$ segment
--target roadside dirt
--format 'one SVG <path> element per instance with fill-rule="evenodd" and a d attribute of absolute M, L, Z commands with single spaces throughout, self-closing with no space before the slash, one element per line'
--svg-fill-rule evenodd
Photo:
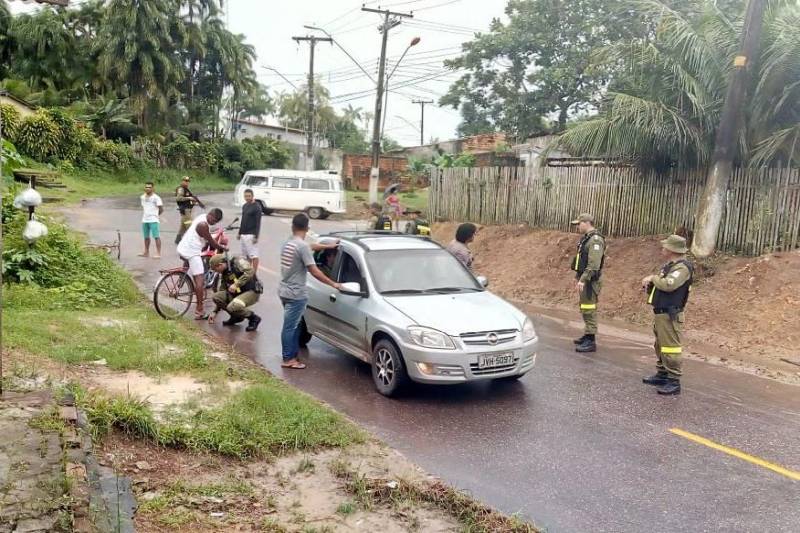
<path fill-rule="evenodd" d="M 333 473 L 340 463 L 357 464 L 360 472 L 369 477 L 423 481 L 425 475 L 397 453 L 374 443 L 342 449 L 283 457 L 272 462 L 260 461 L 242 462 L 218 456 L 156 447 L 117 433 L 105 439 L 97 455 L 103 465 L 131 478 L 140 507 L 136 515 L 136 529 L 143 532 L 180 531 L 204 532 L 221 531 L 267 531 L 278 532 L 301 531 L 346 531 L 398 533 L 408 531 L 451 532 L 460 530 L 457 521 L 438 510 L 415 502 L 398 502 L 393 505 L 371 506 L 367 508 L 345 489 Z"/>
<path fill-rule="evenodd" d="M 791 383 L 800 384 L 800 366 L 783 361 L 787 359 L 800 363 L 800 251 L 766 255 L 758 258 L 719 256 L 699 267 L 687 313 L 687 343 L 689 351 L 696 357 Z M 475 271 L 490 278 L 492 290 L 512 301 L 558 312 L 572 312 L 577 320 L 574 277 L 570 267 L 578 238 L 577 234 L 533 229 L 525 225 L 482 226 L 471 246 L 475 259 Z M 653 317 L 639 284 L 640 279 L 661 267 L 659 237 L 641 238 L 609 238 L 599 310 L 601 319 L 618 327 L 625 327 L 640 332 L 648 332 Z M 443 243 L 450 242 L 458 223 L 441 223 L 434 226 L 434 238 Z"/>

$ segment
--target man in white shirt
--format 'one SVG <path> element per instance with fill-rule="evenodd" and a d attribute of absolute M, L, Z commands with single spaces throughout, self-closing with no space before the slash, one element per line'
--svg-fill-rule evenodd
<path fill-rule="evenodd" d="M 158 195 L 154 193 L 154 184 L 151 182 L 146 182 L 144 189 L 144 194 L 140 196 L 141 205 L 143 210 L 142 223 L 142 229 L 144 240 L 144 252 L 138 256 L 145 257 L 149 257 L 149 250 L 151 241 L 151 237 L 155 240 L 156 248 L 156 254 L 152 257 L 160 259 L 161 250 L 160 227 L 160 216 L 163 212 L 163 201 Z"/>
<path fill-rule="evenodd" d="M 211 233 L 211 227 L 222 221 L 223 215 L 222 209 L 214 208 L 207 214 L 202 214 L 195 218 L 184 234 L 177 248 L 177 252 L 182 259 L 188 263 L 188 269 L 187 274 L 193 278 L 197 302 L 195 312 L 195 319 L 202 320 L 209 318 L 204 312 L 205 289 L 204 278 L 205 268 L 202 257 L 203 248 L 207 245 L 223 253 L 226 249 L 215 241 Z"/>

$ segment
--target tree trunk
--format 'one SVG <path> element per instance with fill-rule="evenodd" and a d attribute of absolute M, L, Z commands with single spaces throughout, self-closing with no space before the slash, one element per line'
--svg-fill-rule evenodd
<path fill-rule="evenodd" d="M 714 253 L 724 208 L 725 199 L 736 153 L 737 140 L 746 101 L 746 92 L 752 63 L 757 59 L 763 16 L 766 0 L 750 0 L 748 6 L 742 34 L 739 54 L 734 58 L 734 65 L 716 136 L 715 147 L 704 191 L 699 203 L 696 218 L 692 253 L 699 258 L 706 258 Z"/>

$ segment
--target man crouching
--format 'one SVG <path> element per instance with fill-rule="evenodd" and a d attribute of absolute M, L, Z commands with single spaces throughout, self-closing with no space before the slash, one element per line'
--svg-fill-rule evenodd
<path fill-rule="evenodd" d="M 213 323 L 217 314 L 221 309 L 225 309 L 231 317 L 222 323 L 226 326 L 233 326 L 248 318 L 248 325 L 245 331 L 255 331 L 262 319 L 249 308 L 258 301 L 263 288 L 257 278 L 255 270 L 249 261 L 243 257 L 234 257 L 228 262 L 223 254 L 216 254 L 209 261 L 209 267 L 220 275 L 220 290 L 214 294 L 212 299 L 216 305 L 215 311 L 210 314 L 208 319 L 209 323 Z"/>

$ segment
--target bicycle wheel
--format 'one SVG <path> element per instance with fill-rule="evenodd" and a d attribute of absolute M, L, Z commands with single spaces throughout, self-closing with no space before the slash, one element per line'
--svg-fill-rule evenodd
<path fill-rule="evenodd" d="M 158 314 L 167 320 L 171 320 L 179 318 L 188 312 L 194 299 L 194 284 L 192 278 L 184 272 L 176 271 L 178 272 L 168 272 L 161 277 L 154 288 L 153 303 Z"/>

